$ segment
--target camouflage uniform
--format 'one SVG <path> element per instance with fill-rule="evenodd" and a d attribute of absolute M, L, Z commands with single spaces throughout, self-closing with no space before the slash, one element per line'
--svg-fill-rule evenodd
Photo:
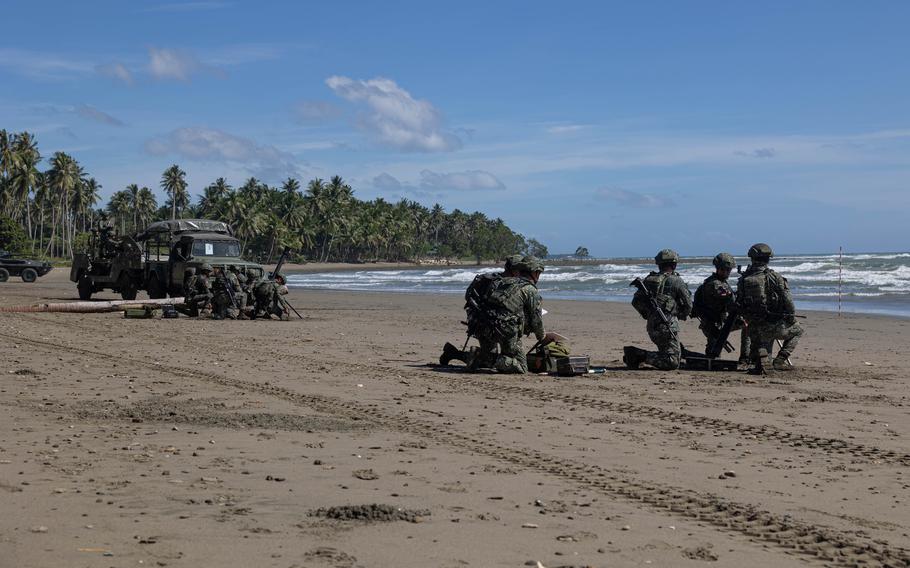
<path fill-rule="evenodd" d="M 212 283 L 213 296 L 212 301 L 214 319 L 223 319 L 226 317 L 233 319 L 236 317 L 236 308 L 232 301 L 232 292 L 235 299 L 239 291 L 236 276 L 229 272 L 221 271 L 214 279 Z"/>
<path fill-rule="evenodd" d="M 192 317 L 198 317 L 199 313 L 207 307 L 211 301 L 213 297 L 210 281 L 206 273 L 197 275 L 190 268 L 185 275 L 184 284 L 186 313 Z"/>
<path fill-rule="evenodd" d="M 686 320 L 692 309 L 690 290 L 677 272 L 671 272 L 651 272 L 643 281 L 646 288 L 655 297 L 669 319 L 669 325 L 665 324 L 642 293 L 638 290 L 634 295 L 632 304 L 642 317 L 647 320 L 647 333 L 658 348 L 657 352 L 650 351 L 642 353 L 642 361 L 660 370 L 673 370 L 679 368 L 681 357 L 681 345 L 679 339 L 679 320 Z M 658 259 L 667 251 L 677 258 L 675 252 L 667 250 L 659 252 Z"/>
<path fill-rule="evenodd" d="M 275 280 L 271 280 L 267 278 L 263 278 L 258 281 L 253 288 L 255 303 L 254 313 L 256 317 L 270 317 L 274 314 L 280 318 L 285 315 L 285 309 L 281 302 L 280 296 L 287 293 L 287 289 L 284 285 L 284 278 L 280 275 L 276 275 Z"/>
<path fill-rule="evenodd" d="M 528 373 L 526 354 L 522 342 L 522 335 L 533 333 L 538 340 L 544 336 L 539 294 L 535 285 L 528 279 L 521 277 L 502 277 L 498 285 L 503 288 L 510 287 L 510 293 L 504 304 L 494 316 L 495 324 L 481 327 L 477 330 L 476 336 L 480 344 L 480 348 L 472 364 L 472 368 L 493 368 L 502 373 Z"/>
<path fill-rule="evenodd" d="M 228 278 L 234 287 L 236 301 L 237 299 L 238 309 L 240 317 L 244 317 L 247 305 L 247 293 L 246 289 L 247 277 L 234 266 L 230 266 L 229 269 Z"/>
<path fill-rule="evenodd" d="M 790 369 L 788 359 L 796 347 L 804 331 L 794 317 L 795 307 L 786 278 L 777 273 L 768 267 L 768 261 L 772 255 L 768 246 L 760 243 L 751 248 L 749 252 L 753 262 L 741 276 L 738 284 L 736 301 L 740 311 L 749 324 L 749 333 L 752 343 L 752 358 L 760 370 L 767 372 L 772 368 L 778 370 Z M 770 361 L 774 340 L 782 340 L 783 344 L 774 361 Z M 752 254 L 756 249 L 761 254 Z"/>
<path fill-rule="evenodd" d="M 693 315 L 697 316 L 701 322 L 699 327 L 707 339 L 706 351 L 714 344 L 735 303 L 735 294 L 727 279 L 722 277 L 715 273 L 708 277 L 696 291 L 694 297 Z M 741 336 L 739 357 L 740 363 L 748 363 L 750 355 L 750 340 L 748 331 L 742 331 Z M 723 253 L 716 256 L 714 262 L 715 266 L 733 268 L 733 256 Z M 738 330 L 743 329 L 743 321 L 737 317 L 737 322 L 733 325 L 732 330 Z"/>

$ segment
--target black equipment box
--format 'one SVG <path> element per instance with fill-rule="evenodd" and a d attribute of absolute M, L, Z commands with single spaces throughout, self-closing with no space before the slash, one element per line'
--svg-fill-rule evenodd
<path fill-rule="evenodd" d="M 588 373 L 590 366 L 590 356 L 569 356 L 567 357 L 560 357 L 556 359 L 556 368 L 558 376 L 574 376 Z"/>
<path fill-rule="evenodd" d="M 684 358 L 682 367 L 689 370 L 724 371 L 733 371 L 737 370 L 737 361 L 729 360 L 717 359 L 704 356 L 693 356 L 689 355 Z"/>
<path fill-rule="evenodd" d="M 166 304 L 162 306 L 162 318 L 166 318 L 169 319 L 178 318 L 178 313 L 174 305 L 170 304 Z"/>

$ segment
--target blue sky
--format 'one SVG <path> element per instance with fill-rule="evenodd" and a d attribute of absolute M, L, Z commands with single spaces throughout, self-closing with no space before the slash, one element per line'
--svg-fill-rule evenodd
<path fill-rule="evenodd" d="M 411 199 L 500 216 L 512 227 L 547 244 L 552 252 L 570 252 L 581 244 L 600 256 L 649 255 L 668 245 L 685 254 L 743 253 L 753 241 L 766 241 L 782 252 L 908 250 L 906 219 L 910 206 L 910 75 L 908 71 L 910 4 L 903 2 L 461 2 L 435 6 L 427 2 L 39 2 L 8 4 L 0 55 L 0 128 L 34 131 L 45 156 L 60 149 L 72 153 L 102 185 L 104 198 L 132 182 L 157 190 L 162 171 L 175 162 L 185 170 L 194 195 L 220 175 L 236 186 L 252 175 L 276 185 L 290 174 L 303 180 L 341 174 L 362 198 Z"/>

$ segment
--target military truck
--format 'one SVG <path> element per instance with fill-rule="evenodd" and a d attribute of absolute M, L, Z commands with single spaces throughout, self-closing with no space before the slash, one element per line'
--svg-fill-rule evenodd
<path fill-rule="evenodd" d="M 236 266 L 245 270 L 249 278 L 260 278 L 264 272 L 262 266 L 241 259 L 241 242 L 234 237 L 230 226 L 225 222 L 201 219 L 179 219 L 152 223 L 144 230 L 130 237 L 112 237 L 107 229 L 93 231 L 88 253 L 75 255 L 69 278 L 77 284 L 80 299 L 88 300 L 94 292 L 109 289 L 120 293 L 124 300 L 133 300 L 139 290 L 145 290 L 152 299 L 183 295 L 183 275 L 187 268 L 198 268 L 203 264 L 219 267 Z"/>
<path fill-rule="evenodd" d="M 52 270 L 52 266 L 48 262 L 32 260 L 17 257 L 8 251 L 0 250 L 0 282 L 6 282 L 10 276 L 19 276 L 25 283 L 33 283 L 38 277 L 43 276 Z"/>

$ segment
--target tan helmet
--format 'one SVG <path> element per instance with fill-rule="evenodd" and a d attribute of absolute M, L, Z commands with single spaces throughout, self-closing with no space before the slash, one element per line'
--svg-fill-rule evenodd
<path fill-rule="evenodd" d="M 713 260 L 713 265 L 718 268 L 727 269 L 732 270 L 735 266 L 735 258 L 729 253 L 723 252 L 716 255 Z"/>
<path fill-rule="evenodd" d="M 677 263 L 679 260 L 679 256 L 677 252 L 671 249 L 663 249 L 659 251 L 655 257 L 655 262 L 658 266 L 663 264 L 672 263 Z"/>

